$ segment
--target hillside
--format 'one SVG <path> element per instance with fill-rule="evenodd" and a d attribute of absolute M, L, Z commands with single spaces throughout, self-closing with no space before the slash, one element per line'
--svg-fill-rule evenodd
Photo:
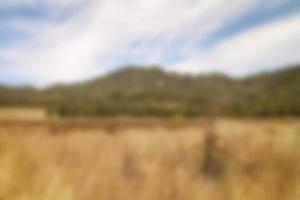
<path fill-rule="evenodd" d="M 48 108 L 49 113 L 67 116 L 81 115 L 96 116 L 133 115 L 144 116 L 152 115 L 157 116 L 195 116 L 207 113 L 207 111 L 212 109 L 221 114 L 232 115 L 254 115 L 258 116 L 281 115 L 300 115 L 300 66 L 295 66 L 275 71 L 258 74 L 247 77 L 243 79 L 235 79 L 221 74 L 199 75 L 195 76 L 170 73 L 165 72 L 158 68 L 141 68 L 133 66 L 129 66 L 105 76 L 84 82 L 67 85 L 55 85 L 40 91 L 28 87 L 16 88 L 5 86 L 0 87 L 0 104 L 5 106 L 12 105 L 44 106 Z"/>

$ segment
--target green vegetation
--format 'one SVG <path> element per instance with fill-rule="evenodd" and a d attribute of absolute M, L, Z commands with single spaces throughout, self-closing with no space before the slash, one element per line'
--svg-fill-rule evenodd
<path fill-rule="evenodd" d="M 123 115 L 146 116 L 158 116 L 162 117 L 181 116 L 192 117 L 205 114 L 213 108 L 219 115 L 244 116 L 273 116 L 300 115 L 300 66 L 295 66 L 272 72 L 268 72 L 255 75 L 241 79 L 236 79 L 220 74 L 201 75 L 195 76 L 167 73 L 157 68 L 140 68 L 132 66 L 128 67 L 104 77 L 85 82 L 69 85 L 59 85 L 53 86 L 41 91 L 38 91 L 32 88 L 22 88 L 0 87 L 0 105 L 6 106 L 9 105 L 43 106 L 47 107 L 49 114 L 64 116 L 114 116 Z"/>

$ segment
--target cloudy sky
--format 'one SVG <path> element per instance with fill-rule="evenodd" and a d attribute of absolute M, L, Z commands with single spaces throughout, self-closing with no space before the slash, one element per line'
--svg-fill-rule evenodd
<path fill-rule="evenodd" d="M 235 76 L 244 76 L 249 74 L 293 64 L 300 63 L 300 0 L 295 0 L 0 0 L 0 83 L 17 85 L 29 84 L 41 87 L 56 82 L 69 82 L 82 80 L 110 72 L 128 64 L 159 65 L 168 71 L 175 71 L 183 73 L 199 73 L 222 72 Z"/>

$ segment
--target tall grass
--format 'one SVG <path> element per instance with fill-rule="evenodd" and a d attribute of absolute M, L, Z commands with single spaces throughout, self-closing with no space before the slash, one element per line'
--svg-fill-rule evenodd
<path fill-rule="evenodd" d="M 125 126 L 112 131 L 100 126 L 92 129 L 63 127 L 56 129 L 49 127 L 17 125 L 0 125 L 0 199 L 7 200 L 131 200 L 193 200 L 206 199 L 213 200 L 295 200 L 300 198 L 300 124 L 298 119 L 282 120 L 245 120 L 222 119 L 217 122 L 216 131 L 216 140 L 211 151 L 219 159 L 214 165 L 221 165 L 223 170 L 217 177 L 205 176 L 205 125 L 197 126 L 183 126 L 172 129 L 159 125 L 155 127 Z"/>

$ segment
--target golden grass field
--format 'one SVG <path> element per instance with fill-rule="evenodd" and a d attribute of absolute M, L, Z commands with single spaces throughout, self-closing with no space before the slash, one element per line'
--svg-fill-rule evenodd
<path fill-rule="evenodd" d="M 0 109 L 0 200 L 203 200 L 295 200 L 300 199 L 300 119 L 233 119 L 225 118 L 217 119 L 214 131 L 215 136 L 213 145 L 209 149 L 211 157 L 209 167 L 216 170 L 207 170 L 207 162 L 205 158 L 207 151 L 206 138 L 208 123 L 203 119 L 72 119 L 48 119 L 39 109 L 33 110 L 19 109 Z"/>

